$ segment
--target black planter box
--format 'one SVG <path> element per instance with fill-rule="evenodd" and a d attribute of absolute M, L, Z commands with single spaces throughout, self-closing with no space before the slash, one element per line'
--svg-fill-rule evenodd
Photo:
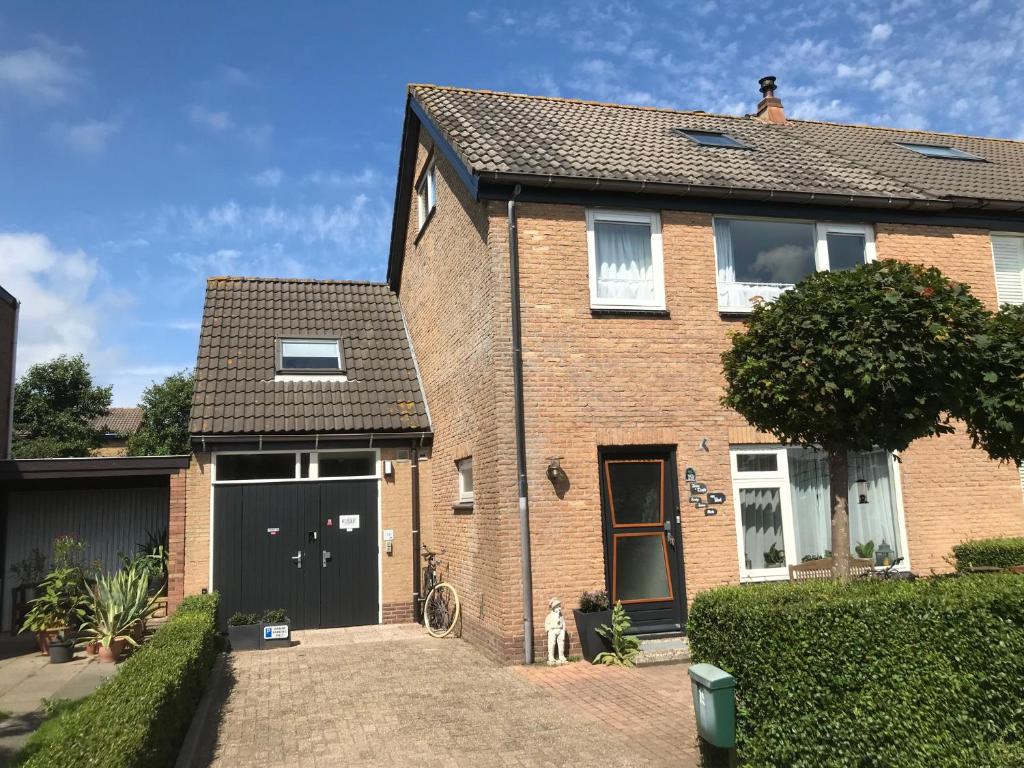
<path fill-rule="evenodd" d="M 259 647 L 262 649 L 286 648 L 291 646 L 290 631 L 290 619 L 272 624 L 260 623 L 259 641 Z M 267 637 L 269 630 L 273 627 L 283 627 L 284 627 L 284 637 Z"/>
<path fill-rule="evenodd" d="M 583 613 L 577 609 L 573 609 L 579 645 L 583 658 L 590 663 L 600 653 L 611 649 L 606 640 L 597 633 L 597 628 L 603 625 L 612 625 L 612 610 Z"/>
<path fill-rule="evenodd" d="M 260 640 L 262 632 L 262 624 L 249 624 L 245 625 L 228 626 L 228 636 L 232 651 L 257 650 L 261 648 Z"/>

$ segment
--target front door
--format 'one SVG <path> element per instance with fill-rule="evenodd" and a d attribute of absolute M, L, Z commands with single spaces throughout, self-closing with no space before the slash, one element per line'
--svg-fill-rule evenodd
<path fill-rule="evenodd" d="M 321 594 L 321 627 L 337 627 L 377 623 L 378 617 L 378 553 L 377 480 L 353 480 L 323 483 L 321 490 L 320 586 Z"/>
<path fill-rule="evenodd" d="M 667 449 L 603 449 L 601 453 L 601 481 L 608 590 L 612 603 L 621 601 L 637 630 L 646 633 L 682 631 L 685 618 L 685 595 L 682 577 L 682 548 L 674 453 Z"/>

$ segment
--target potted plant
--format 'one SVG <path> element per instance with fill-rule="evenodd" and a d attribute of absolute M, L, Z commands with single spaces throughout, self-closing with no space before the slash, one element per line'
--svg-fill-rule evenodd
<path fill-rule="evenodd" d="M 229 618 L 227 627 L 230 646 L 233 651 L 256 650 L 260 649 L 261 627 L 259 614 L 251 613 L 236 612 Z"/>
<path fill-rule="evenodd" d="M 269 609 L 264 612 L 261 623 L 260 644 L 261 649 L 268 649 L 284 647 L 290 647 L 291 643 L 290 636 L 290 621 L 287 617 L 284 609 Z"/>
<path fill-rule="evenodd" d="M 73 657 L 75 643 L 69 632 L 64 630 L 59 630 L 55 638 L 49 640 L 48 645 L 48 652 L 51 663 L 65 663 L 71 661 Z"/>
<path fill-rule="evenodd" d="M 137 626 L 148 618 L 155 609 L 155 599 L 148 596 L 148 578 L 136 569 L 125 568 L 112 575 L 98 575 L 95 584 L 89 586 L 89 617 L 83 625 L 83 635 L 89 642 L 99 642 L 98 656 L 101 662 L 117 662 L 126 646 L 136 647 L 139 643 L 134 634 L 137 630 Z"/>
<path fill-rule="evenodd" d="M 591 663 L 598 654 L 608 650 L 607 644 L 597 630 L 603 625 L 609 624 L 612 620 L 612 612 L 607 592 L 603 590 L 587 591 L 581 595 L 578 608 L 573 611 L 577 635 L 582 656 Z"/>
<path fill-rule="evenodd" d="M 31 631 L 36 634 L 37 642 L 41 654 L 47 654 L 50 642 L 73 631 L 86 615 L 87 602 L 83 591 L 82 573 L 77 567 L 59 566 L 49 573 L 40 584 L 37 596 L 31 602 L 20 631 Z"/>
<path fill-rule="evenodd" d="M 10 568 L 13 578 L 17 581 L 18 587 L 23 593 L 25 602 L 31 601 L 38 596 L 36 591 L 46 575 L 46 557 L 38 548 L 33 548 L 31 552 L 23 559 L 12 564 Z"/>
<path fill-rule="evenodd" d="M 632 626 L 630 618 L 619 600 L 611 612 L 612 619 L 610 625 L 603 625 L 597 629 L 598 634 L 608 642 L 609 650 L 598 653 L 592 663 L 614 666 L 634 667 L 641 648 L 640 639 L 628 633 Z"/>

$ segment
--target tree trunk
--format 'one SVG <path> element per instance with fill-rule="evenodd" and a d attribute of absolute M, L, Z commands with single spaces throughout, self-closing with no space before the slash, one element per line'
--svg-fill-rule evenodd
<path fill-rule="evenodd" d="M 848 477 L 848 453 L 843 449 L 838 451 L 830 450 L 828 455 L 831 509 L 831 542 L 833 562 L 833 576 L 840 582 L 848 582 L 850 577 L 850 547 L 848 501 L 849 488 Z"/>

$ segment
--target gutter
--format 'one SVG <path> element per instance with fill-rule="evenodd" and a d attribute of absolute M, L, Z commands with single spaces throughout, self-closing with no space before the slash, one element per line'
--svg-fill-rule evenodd
<path fill-rule="evenodd" d="M 530 536 L 524 406 L 521 319 L 516 198 L 522 189 L 517 185 L 508 204 L 508 227 L 512 340 L 513 352 L 514 408 L 518 489 L 524 642 L 524 665 L 532 664 L 534 660 L 534 647 L 531 540 Z"/>

